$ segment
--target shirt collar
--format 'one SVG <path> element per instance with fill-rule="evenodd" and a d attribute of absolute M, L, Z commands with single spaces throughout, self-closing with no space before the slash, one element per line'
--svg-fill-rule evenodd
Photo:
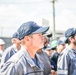
<path fill-rule="evenodd" d="M 68 47 L 70 51 L 75 53 L 76 55 L 76 50 L 73 48 L 69 46 Z"/>
<path fill-rule="evenodd" d="M 17 52 L 18 50 L 15 44 L 12 45 L 15 51 Z"/>

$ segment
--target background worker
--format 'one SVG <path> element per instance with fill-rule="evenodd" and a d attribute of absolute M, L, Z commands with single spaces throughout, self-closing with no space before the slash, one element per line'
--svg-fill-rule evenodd
<path fill-rule="evenodd" d="M 44 66 L 44 75 L 48 75 L 51 74 L 51 65 L 48 57 L 44 51 L 42 47 L 41 49 L 38 50 L 37 53 L 42 62 L 43 62 Z M 44 37 L 44 47 L 46 47 L 48 43 L 48 38 L 46 37 Z"/>
<path fill-rule="evenodd" d="M 3 39 L 0 39 L 0 63 L 1 63 L 2 56 L 4 51 L 4 47 L 5 43 Z M 2 64 L 0 64 L 0 65 L 1 65 Z"/>
<path fill-rule="evenodd" d="M 68 29 L 67 29 L 65 33 L 65 37 L 67 38 L 68 45 L 61 53 L 58 59 L 57 68 L 57 74 L 60 75 L 76 75 L 76 28 L 70 28 Z"/>
<path fill-rule="evenodd" d="M 61 52 L 65 49 L 66 45 L 65 41 L 66 43 L 66 38 L 64 37 L 60 37 L 59 39 L 54 41 L 52 44 L 54 44 L 56 46 L 54 47 L 56 51 L 55 51 L 51 57 L 51 60 L 55 62 L 54 63 L 56 64 L 56 70 L 54 71 L 57 71 L 57 64 L 58 58 Z M 52 48 L 53 50 L 53 47 Z"/>
<path fill-rule="evenodd" d="M 12 37 L 11 42 L 12 40 L 12 45 L 5 49 L 4 53 L 2 57 L 1 64 L 1 68 L 5 62 L 6 63 L 8 59 L 10 59 L 13 55 L 19 51 L 21 47 L 20 43 L 21 43 L 19 39 L 19 36 L 17 32 L 15 32 Z"/>

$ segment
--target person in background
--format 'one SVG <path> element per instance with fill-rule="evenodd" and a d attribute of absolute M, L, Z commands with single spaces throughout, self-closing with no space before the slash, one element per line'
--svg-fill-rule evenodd
<path fill-rule="evenodd" d="M 20 43 L 19 36 L 17 32 L 15 32 L 12 37 L 12 38 L 11 42 L 12 40 L 12 45 L 10 47 L 6 48 L 2 57 L 1 64 L 1 68 L 5 62 L 6 63 L 9 58 L 11 58 L 11 56 L 12 56 L 19 51 L 21 47 Z"/>
<path fill-rule="evenodd" d="M 53 40 L 51 43 L 51 53 L 52 51 L 50 58 L 53 62 L 54 60 L 54 62 L 56 65 L 58 54 L 55 54 L 58 52 L 56 51 L 57 45 L 57 40 Z"/>
<path fill-rule="evenodd" d="M 51 48 L 48 42 L 49 40 L 48 37 L 44 37 L 44 46 L 42 50 L 45 54 L 47 56 L 51 66 L 50 67 L 51 67 L 51 70 L 50 70 L 52 75 L 56 75 L 55 68 L 56 68 L 56 66 L 55 63 L 50 58 L 51 55 L 54 50 L 51 50 Z M 48 68 L 49 68 L 47 65 Z M 47 69 L 46 70 L 47 71 Z M 45 59 L 44 60 L 45 60 Z M 46 62 L 46 61 L 45 61 Z M 46 67 L 46 66 L 45 67 Z M 49 70 L 48 71 L 49 71 Z"/>
<path fill-rule="evenodd" d="M 49 44 L 47 44 L 49 45 L 45 48 L 43 50 L 47 56 L 51 65 L 51 71 L 52 75 L 56 75 L 56 71 L 54 70 L 56 70 L 56 66 L 53 60 L 50 59 L 50 57 L 52 53 L 53 49 L 52 51 L 51 48 Z"/>
<path fill-rule="evenodd" d="M 44 39 L 43 34 L 50 28 L 48 27 L 42 27 L 40 26 L 36 23 L 32 21 L 28 21 L 30 22 L 23 23 L 18 29 L 17 32 L 19 33 L 19 37 L 22 42 L 21 45 L 21 49 L 16 53 L 5 63 L 1 69 L 0 75 L 44 75 L 44 69 L 43 71 L 44 67 L 44 66 L 42 62 L 36 53 L 37 53 L 38 50 L 44 47 Z"/>
<path fill-rule="evenodd" d="M 4 52 L 4 47 L 5 43 L 3 39 L 0 39 L 0 63 L 1 63 L 2 56 Z M 2 64 L 0 64 L 0 65 L 1 65 Z"/>
<path fill-rule="evenodd" d="M 39 49 L 37 53 L 42 62 L 43 62 L 44 66 L 44 75 L 48 75 L 51 74 L 51 65 L 49 59 L 45 53 L 42 47 L 41 49 Z M 44 45 L 45 43 L 44 47 L 47 46 L 48 43 L 47 38 L 48 37 L 44 37 Z"/>
<path fill-rule="evenodd" d="M 58 58 L 61 52 L 65 49 L 66 45 L 65 41 L 66 43 L 66 38 L 65 37 L 61 37 L 57 40 L 55 40 L 53 44 L 56 46 L 54 47 L 56 50 L 56 51 L 51 58 L 52 62 L 53 60 L 56 65 L 56 70 L 54 71 L 57 71 L 57 64 Z M 52 47 L 52 49 L 53 49 L 53 48 Z"/>
<path fill-rule="evenodd" d="M 66 38 L 65 37 L 61 37 L 58 39 L 57 46 L 57 52 L 60 54 L 66 47 Z"/>
<path fill-rule="evenodd" d="M 61 53 L 58 59 L 57 68 L 57 74 L 60 75 L 76 75 L 76 28 L 70 28 L 65 31 L 65 36 L 67 39 L 68 45 Z"/>

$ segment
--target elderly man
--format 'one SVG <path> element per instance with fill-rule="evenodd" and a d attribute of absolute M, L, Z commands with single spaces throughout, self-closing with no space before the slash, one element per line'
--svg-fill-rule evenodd
<path fill-rule="evenodd" d="M 65 32 L 65 36 L 67 39 L 67 41 L 69 44 L 61 53 L 58 59 L 57 68 L 58 68 L 57 71 L 58 75 L 76 75 L 76 28 L 70 28 Z"/>
<path fill-rule="evenodd" d="M 44 38 L 42 34 L 43 34 L 50 28 L 48 27 L 44 27 L 38 26 L 35 22 L 31 21 L 28 22 L 24 23 L 23 23 L 17 31 L 19 34 L 20 39 L 22 42 L 22 48 L 19 50 L 21 51 L 19 51 L 15 54 L 6 62 L 1 70 L 1 74 L 0 75 L 2 74 L 3 75 L 45 75 L 43 73 L 43 69 L 44 67 L 38 56 L 36 54 L 37 50 L 40 50 L 38 49 L 43 48 L 44 44 Z"/>

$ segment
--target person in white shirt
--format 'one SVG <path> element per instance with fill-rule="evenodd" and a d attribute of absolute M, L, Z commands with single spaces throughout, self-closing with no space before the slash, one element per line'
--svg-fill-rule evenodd
<path fill-rule="evenodd" d="M 5 43 L 3 39 L 0 39 L 0 62 L 1 64 L 1 59 L 4 51 L 4 47 Z"/>

